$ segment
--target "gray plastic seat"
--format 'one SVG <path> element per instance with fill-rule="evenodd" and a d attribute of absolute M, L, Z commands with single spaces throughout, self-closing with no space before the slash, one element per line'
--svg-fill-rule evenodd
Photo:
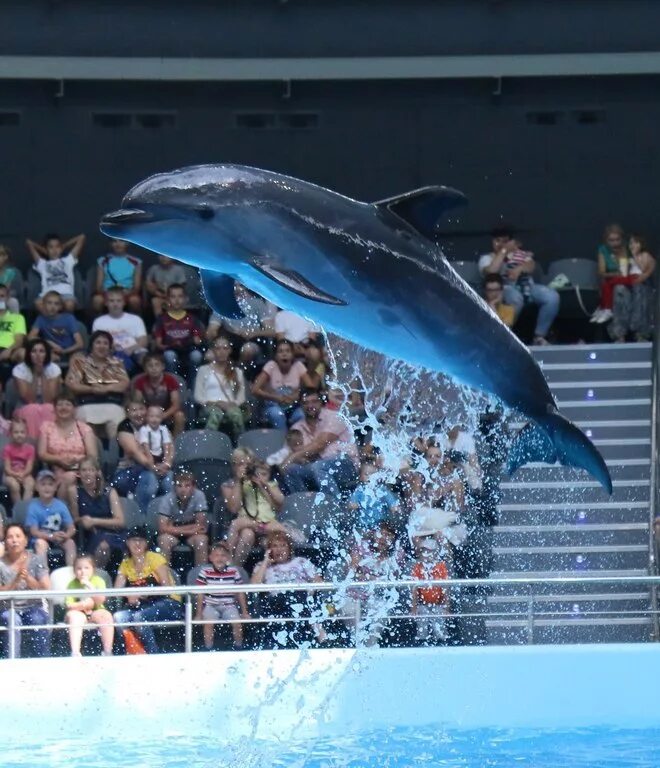
<path fill-rule="evenodd" d="M 298 492 L 285 497 L 285 501 L 279 516 L 281 522 L 289 522 L 297 526 L 310 540 L 310 535 L 314 534 L 319 528 L 325 530 L 330 522 L 334 522 L 340 526 L 343 515 L 342 506 L 335 499 L 318 492 Z"/>
<path fill-rule="evenodd" d="M 477 262 L 473 261 L 459 261 L 450 261 L 451 267 L 458 273 L 460 277 L 473 287 L 480 286 L 483 281 Z"/>
<path fill-rule="evenodd" d="M 255 429 L 244 432 L 238 437 L 238 446 L 252 450 L 260 461 L 265 461 L 271 455 L 281 449 L 285 442 L 285 431 L 276 429 Z"/>
<path fill-rule="evenodd" d="M 547 279 L 550 283 L 553 278 L 560 274 L 566 275 L 569 279 L 572 286 L 577 286 L 581 289 L 590 289 L 599 290 L 599 285 L 598 266 L 596 261 L 591 259 L 571 258 L 559 260 L 552 262 L 548 270 L 548 275 Z"/>
<path fill-rule="evenodd" d="M 126 529 L 139 525 L 143 525 L 145 522 L 145 517 L 142 513 L 137 503 L 132 499 L 124 497 L 119 497 L 120 504 L 124 515 L 124 524 Z"/>
<path fill-rule="evenodd" d="M 174 456 L 176 464 L 184 464 L 188 462 L 207 459 L 229 462 L 233 448 L 230 438 L 222 432 L 211 430 L 202 429 L 185 431 L 176 438 L 174 448 Z"/>

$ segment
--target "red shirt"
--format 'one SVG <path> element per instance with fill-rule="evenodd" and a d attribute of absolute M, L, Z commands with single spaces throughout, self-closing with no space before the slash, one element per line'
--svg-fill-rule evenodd
<path fill-rule="evenodd" d="M 156 322 L 153 331 L 153 335 L 162 345 L 165 349 L 175 349 L 188 348 L 194 346 L 194 338 L 202 339 L 204 330 L 199 320 L 188 311 L 182 317 L 178 319 L 174 317 L 168 312 L 161 315 Z"/>
<path fill-rule="evenodd" d="M 155 386 L 152 385 L 147 374 L 143 373 L 135 377 L 133 381 L 133 385 L 134 389 L 142 393 L 147 407 L 154 405 L 162 407 L 166 411 L 171 405 L 171 393 L 179 390 L 179 383 L 175 377 L 169 373 L 164 373 L 160 382 Z"/>

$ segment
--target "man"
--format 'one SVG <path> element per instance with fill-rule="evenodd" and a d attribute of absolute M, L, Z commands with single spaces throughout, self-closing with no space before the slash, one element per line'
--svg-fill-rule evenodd
<path fill-rule="evenodd" d="M 502 277 L 498 274 L 487 274 L 485 280 L 484 287 L 485 299 L 488 304 L 498 316 L 502 322 L 510 328 L 513 327 L 515 320 L 515 309 L 512 305 L 505 303 L 503 299 L 504 285 Z"/>
<path fill-rule="evenodd" d="M 142 360 L 147 352 L 147 333 L 143 320 L 138 315 L 124 312 L 126 302 L 124 289 L 120 286 L 115 286 L 108 289 L 106 293 L 106 305 L 109 312 L 95 319 L 92 328 L 93 332 L 100 330 L 107 331 L 113 337 L 114 349 L 114 354 L 122 360 L 129 374 L 133 373 L 136 367 L 141 365 Z"/>
<path fill-rule="evenodd" d="M 559 310 L 559 294 L 553 289 L 534 283 L 532 276 L 535 269 L 535 262 L 532 253 L 522 250 L 519 243 L 514 237 L 513 229 L 509 227 L 502 227 L 492 230 L 492 252 L 482 255 L 479 260 L 479 270 L 484 277 L 498 273 L 504 281 L 503 299 L 505 303 L 514 307 L 514 323 L 526 301 L 537 304 L 539 308 L 534 335 L 534 344 L 543 345 L 548 343 L 546 337 Z"/>
<path fill-rule="evenodd" d="M 347 423 L 335 412 L 323 407 L 319 391 L 312 389 L 305 389 L 302 393 L 302 406 L 304 418 L 292 425 L 291 429 L 299 431 L 302 435 L 303 445 L 289 456 L 281 466 L 284 471 L 285 481 L 290 493 L 308 490 L 319 490 L 332 495 L 340 494 L 340 490 L 354 485 L 357 477 L 358 453 L 352 432 Z"/>
<path fill-rule="evenodd" d="M 8 308 L 9 291 L 5 285 L 0 284 L 0 381 L 6 382 L 10 376 L 13 364 L 22 360 L 23 356 L 23 345 L 26 333 L 26 323 L 23 315 L 10 312 Z"/>

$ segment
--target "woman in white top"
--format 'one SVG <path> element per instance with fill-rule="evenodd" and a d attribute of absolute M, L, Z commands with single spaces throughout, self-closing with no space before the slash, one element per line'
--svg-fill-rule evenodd
<path fill-rule="evenodd" d="M 211 348 L 212 360 L 210 364 L 201 366 L 197 373 L 193 398 L 201 407 L 201 416 L 204 420 L 206 429 L 219 429 L 227 433 L 235 445 L 239 435 L 245 430 L 245 416 L 244 409 L 246 401 L 245 381 L 243 373 L 231 360 L 232 346 L 229 340 L 222 335 L 215 339 Z"/>
<path fill-rule="evenodd" d="M 35 439 L 39 437 L 40 425 L 44 422 L 55 421 L 54 400 L 60 391 L 62 383 L 61 370 L 59 366 L 51 361 L 51 351 L 49 345 L 40 338 L 36 338 L 27 342 L 26 347 L 25 362 L 19 364 L 14 367 L 12 374 L 20 400 L 25 404 L 15 413 L 25 420 L 29 437 Z"/>

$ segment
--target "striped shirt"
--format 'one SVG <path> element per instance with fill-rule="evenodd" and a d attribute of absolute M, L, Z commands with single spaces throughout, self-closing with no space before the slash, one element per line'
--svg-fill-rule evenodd
<path fill-rule="evenodd" d="M 236 567 L 229 565 L 219 572 L 211 563 L 202 567 L 196 579 L 196 585 L 202 585 L 217 586 L 225 584 L 242 584 L 243 580 L 239 570 Z M 205 605 L 228 605 L 235 604 L 237 599 L 236 594 L 228 594 L 216 593 L 211 595 L 204 595 L 203 601 Z"/>

